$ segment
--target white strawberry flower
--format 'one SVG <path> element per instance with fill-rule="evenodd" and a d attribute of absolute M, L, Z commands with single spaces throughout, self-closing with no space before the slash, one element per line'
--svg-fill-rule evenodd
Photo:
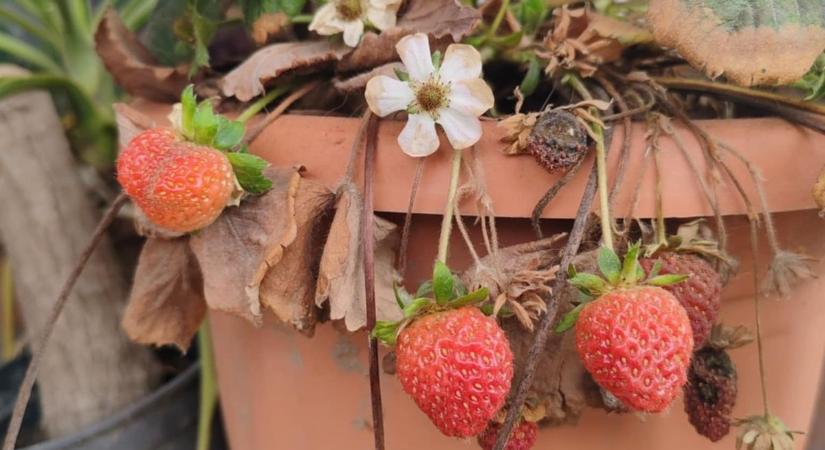
<path fill-rule="evenodd" d="M 369 24 L 382 31 L 395 26 L 397 13 L 403 0 L 332 0 L 319 8 L 315 14 L 309 26 L 309 30 L 325 36 L 334 35 L 343 32 L 343 37 L 345 44 L 351 47 L 357 46 L 365 28 L 365 24 Z"/>
<path fill-rule="evenodd" d="M 404 37 L 396 44 L 396 49 L 408 73 L 403 80 L 380 75 L 369 80 L 366 87 L 366 100 L 372 112 L 380 117 L 384 117 L 394 112 L 404 110 L 408 112 L 408 122 L 398 137 L 399 146 L 407 154 L 414 157 L 423 157 L 434 153 L 440 146 L 435 127 L 436 123 L 440 124 L 453 148 L 462 149 L 470 147 L 480 139 L 482 132 L 479 116 L 494 106 L 494 97 L 491 89 L 481 77 L 482 68 L 481 55 L 473 46 L 461 44 L 451 44 L 447 49 L 441 64 L 434 64 L 430 51 L 428 38 L 425 34 L 420 33 Z"/>

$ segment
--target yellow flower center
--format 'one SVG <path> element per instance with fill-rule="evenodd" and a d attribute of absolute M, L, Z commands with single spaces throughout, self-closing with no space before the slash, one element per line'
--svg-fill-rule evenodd
<path fill-rule="evenodd" d="M 434 77 L 414 87 L 415 97 L 415 109 L 425 112 L 433 116 L 437 116 L 438 111 L 443 108 L 448 106 L 449 102 L 448 98 L 450 91 L 449 85 L 443 83 L 438 79 Z"/>
<path fill-rule="evenodd" d="M 348 21 L 352 21 L 360 18 L 362 14 L 361 0 L 335 0 L 335 8 L 339 16 Z"/>

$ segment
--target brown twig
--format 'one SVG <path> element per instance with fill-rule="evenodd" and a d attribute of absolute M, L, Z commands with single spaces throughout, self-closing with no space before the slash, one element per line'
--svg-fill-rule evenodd
<path fill-rule="evenodd" d="M 363 114 L 359 123 L 359 127 L 353 140 L 344 175 L 336 191 L 336 195 L 340 195 L 344 191 L 344 186 L 352 183 L 354 177 L 356 165 L 357 162 L 361 153 L 362 141 L 365 135 L 368 123 L 369 124 L 372 114 L 368 108 Z"/>
<path fill-rule="evenodd" d="M 368 330 L 374 330 L 376 322 L 375 289 L 374 258 L 374 220 L 373 195 L 375 152 L 377 143 L 377 133 L 378 121 L 367 112 L 366 148 L 364 162 L 364 204 L 362 222 L 362 230 L 364 258 L 366 314 L 366 325 Z M 372 410 L 375 450 L 384 450 L 384 434 L 382 401 L 381 397 L 377 340 L 371 332 L 368 339 L 369 357 L 369 371 L 370 393 Z"/>
<path fill-rule="evenodd" d="M 427 157 L 417 159 L 416 170 L 411 188 L 408 205 L 403 225 L 400 245 L 396 263 L 397 271 L 402 278 L 406 272 L 407 260 L 407 252 L 413 214 L 413 209 L 418 189 L 420 185 L 423 174 L 424 164 Z"/>
<path fill-rule="evenodd" d="M 283 99 L 273 111 L 269 113 L 259 122 L 247 132 L 244 138 L 244 143 L 251 143 L 262 133 L 264 129 L 283 114 L 291 105 L 316 88 L 322 82 L 318 81 L 312 81 L 299 88 Z"/>
<path fill-rule="evenodd" d="M 19 390 L 10 421 L 4 440 L 3 450 L 13 450 L 19 434 L 23 419 L 40 367 L 43 356 L 48 346 L 52 333 L 72 290 L 97 246 L 105 236 L 106 231 L 128 199 L 125 193 L 120 193 L 111 204 L 97 225 L 88 243 L 82 252 L 61 289 L 45 323 L 41 334 L 35 343 L 32 352 L 32 356 Z"/>
<path fill-rule="evenodd" d="M 570 235 L 562 254 L 560 266 L 563 269 L 558 271 L 553 287 L 553 297 L 549 300 L 547 311 L 540 322 L 526 360 L 523 371 L 516 387 L 515 394 L 511 400 L 505 421 L 501 429 L 494 450 L 501 450 L 505 448 L 511 432 L 521 414 L 521 409 L 527 397 L 534 378 L 538 361 L 545 352 L 546 344 L 557 316 L 559 303 L 554 297 L 563 290 L 567 281 L 567 268 L 577 253 L 585 231 L 588 215 L 595 197 L 597 185 L 597 170 L 594 161 L 594 165 L 585 188 Z"/>
<path fill-rule="evenodd" d="M 549 188 L 535 206 L 531 216 L 531 223 L 538 240 L 543 238 L 540 221 L 542 215 L 547 206 L 563 187 L 567 185 L 578 172 L 586 158 L 582 157 L 575 164 L 566 171 L 560 179 Z"/>

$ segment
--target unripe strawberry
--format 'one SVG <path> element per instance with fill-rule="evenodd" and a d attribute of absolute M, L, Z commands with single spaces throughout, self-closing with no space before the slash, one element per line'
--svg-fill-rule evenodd
<path fill-rule="evenodd" d="M 202 228 L 212 223 L 232 199 L 237 184 L 232 166 L 224 153 L 212 148 L 183 141 L 172 130 L 153 128 L 138 134 L 120 154 L 117 163 L 117 178 L 123 189 L 152 222 L 165 229 L 180 232 L 191 232 Z"/>
<path fill-rule="evenodd" d="M 456 309 L 436 312 L 417 318 L 398 334 L 396 353 L 396 372 L 403 388 L 443 434 L 456 437 L 470 437 L 481 433 L 503 404 L 509 391 L 513 372 L 513 356 L 506 336 L 494 319 L 486 316 L 476 307 L 469 306 Z"/>
<path fill-rule="evenodd" d="M 512 433 L 504 450 L 528 450 L 532 448 L 537 440 L 538 428 L 536 423 L 527 421 L 522 419 L 513 429 Z M 501 429 L 502 425 L 496 422 L 490 422 L 487 428 L 479 435 L 477 439 L 480 446 L 483 450 L 493 450 Z"/>

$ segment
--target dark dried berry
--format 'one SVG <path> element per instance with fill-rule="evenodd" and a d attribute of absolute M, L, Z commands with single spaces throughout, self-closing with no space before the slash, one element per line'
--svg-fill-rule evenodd
<path fill-rule="evenodd" d="M 588 134 L 582 123 L 571 113 L 565 110 L 546 110 L 539 117 L 528 139 L 527 149 L 535 158 L 538 163 L 549 171 L 569 168 L 576 164 L 586 154 L 588 147 Z"/>
<path fill-rule="evenodd" d="M 698 433 L 715 442 L 721 439 L 729 433 L 731 424 L 731 414 L 737 397 L 737 376 L 735 367 L 726 351 L 709 347 L 705 347 L 695 353 L 688 375 L 688 380 L 684 390 L 684 398 L 685 410 L 691 423 Z"/>

